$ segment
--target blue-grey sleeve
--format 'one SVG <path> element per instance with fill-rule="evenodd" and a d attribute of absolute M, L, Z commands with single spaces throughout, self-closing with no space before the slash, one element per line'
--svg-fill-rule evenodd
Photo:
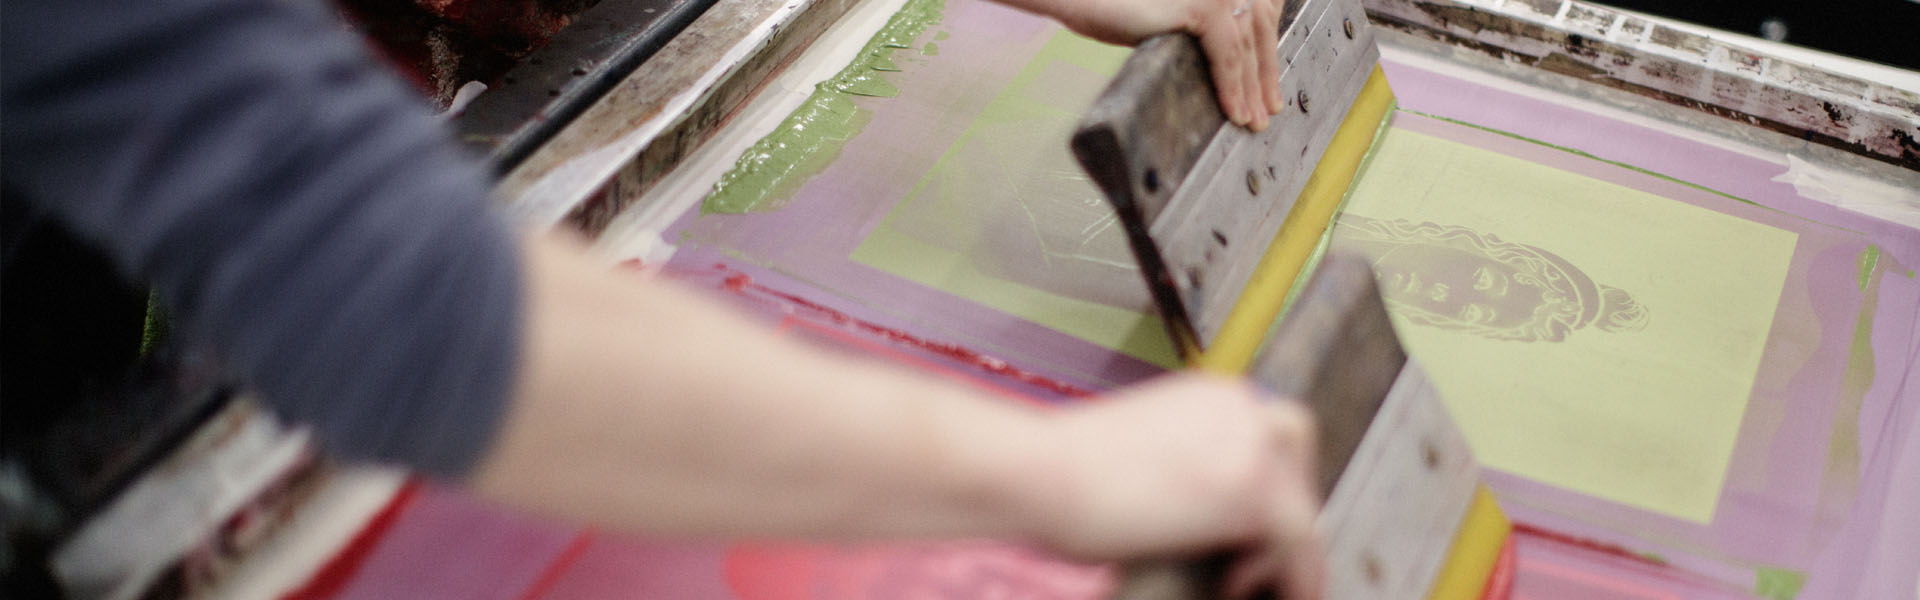
<path fill-rule="evenodd" d="M 0 25 L 0 159 L 9 196 L 103 248 L 130 279 L 154 283 L 185 342 L 214 351 L 222 363 L 284 417 L 312 426 L 328 452 L 352 460 L 399 462 L 439 476 L 460 476 L 484 453 L 504 415 L 517 360 L 521 296 L 515 236 L 486 201 L 490 185 L 481 166 L 455 151 L 422 104 L 317 0 L 49 0 L 6 2 Z"/>

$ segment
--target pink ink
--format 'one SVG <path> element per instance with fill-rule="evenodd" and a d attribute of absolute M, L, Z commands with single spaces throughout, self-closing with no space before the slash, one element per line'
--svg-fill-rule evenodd
<path fill-rule="evenodd" d="M 792 294 L 780 291 L 755 283 L 750 276 L 722 264 L 716 264 L 714 269 L 727 274 L 722 283 L 722 288 L 742 295 L 753 293 L 769 296 L 793 308 L 802 309 L 821 319 L 843 326 L 851 327 L 894 343 L 909 346 L 967 364 L 996 376 L 1008 378 L 1067 397 L 1084 398 L 1094 396 L 1094 392 L 1013 366 L 1006 361 L 956 344 L 926 339 L 908 332 L 855 318 L 845 313 Z"/>
<path fill-rule="evenodd" d="M 536 580 L 518 597 L 522 600 L 537 600 L 547 596 L 560 580 L 562 575 L 585 553 L 595 537 L 592 528 L 581 531 L 546 568 Z"/>
<path fill-rule="evenodd" d="M 418 496 L 424 484 L 419 479 L 409 479 L 388 502 L 346 545 L 303 585 L 283 596 L 283 600 L 314 600 L 337 597 L 358 572 L 388 531 Z"/>
<path fill-rule="evenodd" d="M 1492 572 L 1489 576 L 1481 596 L 1481 600 L 1508 600 L 1511 596 L 1515 571 L 1516 553 L 1515 548 L 1516 542 L 1513 536 L 1508 536 L 1503 544 Z"/>
<path fill-rule="evenodd" d="M 1622 546 L 1579 537 L 1550 530 L 1529 524 L 1516 522 L 1513 526 L 1514 532 L 1528 535 L 1563 544 L 1568 545 L 1650 566 L 1664 568 L 1670 566 L 1664 560 L 1657 557 L 1634 552 Z"/>

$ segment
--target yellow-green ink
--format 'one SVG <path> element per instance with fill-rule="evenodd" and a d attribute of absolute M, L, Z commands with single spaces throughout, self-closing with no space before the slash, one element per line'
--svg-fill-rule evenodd
<path fill-rule="evenodd" d="M 1159 319 L 1147 311 L 1151 305 L 1111 208 L 1065 149 L 1078 118 L 1127 57 L 1127 49 L 1103 44 L 1060 30 L 1049 37 L 1042 48 L 998 92 L 851 255 L 852 260 L 1109 349 L 1169 368 L 1179 364 Z"/>
<path fill-rule="evenodd" d="M 1839 395 L 1834 404 L 1834 415 L 1828 442 L 1826 469 L 1822 478 L 1820 506 L 1850 506 L 1859 484 L 1859 419 L 1861 408 L 1876 376 L 1876 359 L 1872 344 L 1872 335 L 1878 304 L 1881 275 L 1889 269 L 1880 269 L 1880 253 L 1877 246 L 1870 245 L 1860 254 L 1862 297 Z"/>
<path fill-rule="evenodd" d="M 928 56 L 937 56 L 939 53 L 939 49 L 936 43 L 932 42 L 927 42 L 923 47 L 922 54 Z"/>
<path fill-rule="evenodd" d="M 143 358 L 150 354 L 171 332 L 171 321 L 161 305 L 157 290 L 150 292 L 143 325 L 142 337 L 138 355 Z"/>
<path fill-rule="evenodd" d="M 1691 522 L 1712 523 L 1783 293 L 1798 240 L 1798 233 L 1460 142 L 1409 130 L 1401 120 L 1375 147 L 1371 164 L 1354 185 L 1342 221 L 1353 215 L 1474 227 L 1498 234 L 1503 242 L 1551 245 L 1551 251 L 1595 278 L 1632 292 L 1635 300 L 1659 312 L 1643 329 L 1629 334 L 1575 335 L 1551 344 L 1504 341 L 1437 327 L 1415 326 L 1411 316 L 1388 306 L 1406 351 L 1423 364 L 1481 463 L 1548 484 Z M 1337 231 L 1329 253 L 1354 251 Z M 1796 335 L 1808 331 L 1805 323 L 1786 323 Z"/>
<path fill-rule="evenodd" d="M 896 97 L 900 91 L 881 74 L 902 70 L 890 57 L 894 50 L 913 47 L 913 41 L 940 20 L 945 0 L 909 0 L 866 45 L 852 62 L 833 77 L 817 85 L 807 100 L 767 135 L 743 152 L 733 168 L 723 175 L 702 203 L 702 212 L 735 214 L 776 209 L 784 205 L 805 180 L 825 169 L 835 159 L 846 142 L 859 133 L 872 118 L 872 112 L 855 104 L 853 97 Z"/>
<path fill-rule="evenodd" d="M 1876 245 L 1868 245 L 1861 253 L 1858 261 L 1859 267 L 1858 284 L 1861 290 L 1866 291 L 1869 281 L 1878 263 L 1880 256 L 1880 248 Z"/>
<path fill-rule="evenodd" d="M 1756 202 L 1701 185 L 1686 181 L 1641 167 L 1618 161 L 1605 159 L 1584 151 L 1554 144 L 1541 140 L 1495 128 L 1405 108 L 1395 108 L 1398 110 L 1437 120 L 1492 133 L 1569 153 L 1574 155 L 1619 167 L 1710 193 L 1747 204 L 1761 206 Z"/>
<path fill-rule="evenodd" d="M 1300 271 L 1282 303 L 1282 307 L 1266 335 L 1271 336 L 1285 319 L 1322 261 L 1333 240 L 1335 224 L 1353 195 L 1356 186 L 1349 184 L 1334 212 L 1334 221 L 1329 223 L 1321 235 L 1320 240 Z M 1383 140 L 1390 129 L 1398 105 L 1397 98 L 1383 115 L 1352 179 L 1357 182 L 1364 176 Z"/>
<path fill-rule="evenodd" d="M 1784 568 L 1761 567 L 1756 570 L 1755 595 L 1772 600 L 1793 600 L 1803 588 L 1806 581 L 1806 573 Z"/>
<path fill-rule="evenodd" d="M 890 56 L 879 56 L 867 66 L 873 71 L 884 72 L 897 72 L 902 69 L 894 62 Z M 855 94 L 862 95 L 889 97 L 894 94 Z M 868 72 L 864 80 L 880 79 Z"/>

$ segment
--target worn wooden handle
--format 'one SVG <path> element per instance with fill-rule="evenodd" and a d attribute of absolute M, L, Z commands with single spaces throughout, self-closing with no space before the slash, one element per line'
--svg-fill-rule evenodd
<path fill-rule="evenodd" d="M 1330 254 L 1321 264 L 1255 362 L 1249 375 L 1254 381 L 1281 396 L 1302 402 L 1314 414 L 1319 430 L 1318 492 L 1323 503 L 1341 478 L 1408 358 L 1393 330 L 1368 261 L 1354 257 Z M 1222 597 L 1224 576 L 1237 557 L 1228 551 L 1192 559 L 1141 563 L 1124 566 L 1113 598 L 1120 600 L 1196 600 Z"/>

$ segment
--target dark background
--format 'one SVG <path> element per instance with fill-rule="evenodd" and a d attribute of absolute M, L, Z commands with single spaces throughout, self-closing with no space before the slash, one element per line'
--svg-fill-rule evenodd
<path fill-rule="evenodd" d="M 1912 0 L 1758 0 L 1739 1 L 1712 0 L 1600 0 L 1605 4 L 1636 11 L 1655 14 L 1757 37 L 1763 37 L 1763 23 L 1772 18 L 1785 25 L 1784 42 L 1914 70 L 1920 70 L 1920 3 Z"/>

